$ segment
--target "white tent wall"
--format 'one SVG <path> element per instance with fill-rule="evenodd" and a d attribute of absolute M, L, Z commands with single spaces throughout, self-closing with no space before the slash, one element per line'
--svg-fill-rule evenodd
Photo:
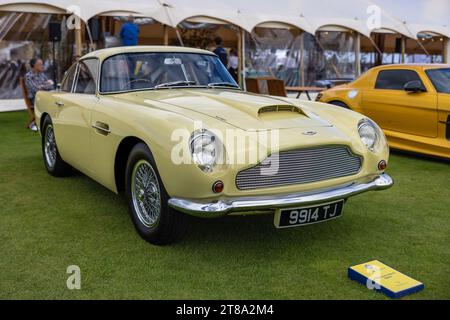
<path fill-rule="evenodd" d="M 425 31 L 429 31 L 437 33 L 450 38 L 450 25 L 449 21 L 450 11 L 450 1 L 446 0 L 421 0 L 417 1 L 405 0 L 397 0 L 393 1 L 385 0 L 372 0 L 372 2 L 382 8 L 383 8 L 384 12 L 388 12 L 394 19 L 401 22 L 408 30 L 412 35 L 416 35 L 420 32 Z"/>
<path fill-rule="evenodd" d="M 55 13 L 5 12 L 1 10 L 0 15 L 0 99 L 12 99 L 22 97 L 22 92 L 19 86 L 19 80 L 27 71 L 28 61 L 32 58 L 37 56 L 42 57 L 46 70 L 46 75 L 56 81 L 59 81 L 67 67 L 72 63 L 73 55 L 73 46 L 74 34 L 65 27 L 65 22 L 68 16 Z M 49 22 L 57 22 L 61 24 L 61 40 L 54 43 L 49 40 Z"/>
<path fill-rule="evenodd" d="M 166 0 L 167 10 L 173 21 L 173 26 L 191 16 L 209 16 L 226 20 L 250 31 L 258 24 L 268 21 L 278 21 L 291 24 L 307 32 L 314 33 L 323 25 L 339 25 L 359 32 L 369 37 L 371 30 L 367 23 L 377 8 L 380 15 L 379 26 L 372 27 L 391 29 L 408 37 L 415 38 L 419 31 L 432 31 L 449 37 L 450 30 L 446 21 L 450 11 L 450 4 L 448 0 L 399 0 L 395 1 L 387 0 L 323 0 L 319 1 L 311 0 L 280 0 L 275 2 L 270 0 L 230 0 L 225 3 L 205 0 Z"/>
<path fill-rule="evenodd" d="M 247 33 L 245 39 L 245 59 L 246 73 L 248 77 L 275 77 L 283 80 L 287 86 L 316 86 L 325 81 L 349 80 L 359 75 L 359 34 L 351 30 L 340 28 L 332 27 L 317 31 L 315 35 L 292 28 L 276 28 L 256 27 L 251 33 Z M 260 89 L 264 93 L 266 88 L 262 87 Z"/>
<path fill-rule="evenodd" d="M 111 11 L 125 15 L 133 14 L 136 15 L 141 15 L 145 12 L 149 16 L 162 23 L 170 25 L 165 9 L 158 0 L 136 0 L 130 1 L 108 0 L 55 0 L 37 1 L 17 0 L 13 1 L 9 0 L 0 0 L 0 11 L 16 11 L 41 12 L 46 8 L 54 14 L 56 9 L 62 13 L 72 13 L 80 17 L 82 20 L 87 21 L 91 18 L 97 15 L 106 14 Z"/>
<path fill-rule="evenodd" d="M 249 51 L 253 46 L 249 41 L 257 28 L 264 26 L 269 29 L 278 24 L 297 32 L 290 47 L 277 46 L 271 49 L 267 37 L 260 37 L 257 41 L 256 47 L 263 48 L 268 54 L 274 49 L 288 61 L 300 63 L 296 68 L 290 63 L 283 66 L 279 63 L 270 67 L 273 73 L 292 85 L 303 84 L 312 84 L 318 80 L 332 78 L 345 78 L 359 75 L 361 70 L 360 47 L 360 39 L 369 39 L 375 30 L 390 30 L 402 39 L 403 48 L 415 46 L 416 52 L 412 52 L 409 57 L 415 59 L 417 55 L 426 54 L 428 61 L 450 61 L 450 45 L 447 38 L 450 37 L 450 27 L 447 21 L 450 14 L 450 0 L 306 0 L 229 0 L 225 2 L 206 0 L 135 0 L 129 1 L 119 0 L 54 0 L 38 1 L 22 0 L 0 0 L 0 11 L 27 12 L 64 15 L 75 14 L 85 22 L 96 16 L 123 16 L 132 15 L 152 18 L 161 24 L 156 30 L 163 28 L 161 35 L 165 44 L 171 36 L 180 37 L 179 28 L 182 21 L 210 22 L 216 20 L 237 27 L 238 49 L 240 56 L 240 64 L 250 68 L 262 58 Z M 446 53 L 441 53 L 441 58 L 433 56 L 430 60 L 427 51 L 418 38 L 418 33 L 428 32 L 443 37 L 442 47 Z M 383 53 L 382 62 L 393 61 L 399 62 L 408 60 L 408 54 L 403 51 L 398 61 L 398 53 Z M 75 34 L 77 55 L 81 52 L 83 44 L 81 37 L 84 32 L 84 26 L 83 31 L 77 30 Z M 376 55 L 375 47 L 361 56 L 363 60 Z M 254 74 L 260 74 L 262 69 L 253 68 Z M 370 67 L 371 61 L 364 65 Z M 248 39 L 246 44 L 242 39 Z"/>
<path fill-rule="evenodd" d="M 8 5 L 11 9 L 16 4 L 25 4 L 33 11 L 33 5 L 45 5 L 66 11 L 75 7 L 80 8 L 79 15 L 85 21 L 94 16 L 112 11 L 139 14 L 151 17 L 160 22 L 175 27 L 182 21 L 195 16 L 207 16 L 224 20 L 250 31 L 257 25 L 266 21 L 279 21 L 289 23 L 313 34 L 323 25 L 336 25 L 343 26 L 369 36 L 371 31 L 367 22 L 373 13 L 374 5 L 378 6 L 380 15 L 380 27 L 393 30 L 408 37 L 415 38 L 420 31 L 432 31 L 450 38 L 450 27 L 447 22 L 450 11 L 450 1 L 446 0 L 338 0 L 276 0 L 230 0 L 223 2 L 204 0 L 135 0 L 131 1 L 115 0 L 49 0 L 45 1 L 15 0 L 0 0 L 0 6 Z"/>

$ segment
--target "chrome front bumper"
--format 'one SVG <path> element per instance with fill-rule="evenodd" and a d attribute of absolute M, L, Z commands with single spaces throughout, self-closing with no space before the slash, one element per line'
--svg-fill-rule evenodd
<path fill-rule="evenodd" d="M 308 205 L 312 205 L 342 199 L 368 191 L 375 190 L 383 190 L 389 188 L 393 185 L 393 179 L 388 175 L 384 173 L 368 182 L 359 183 L 357 182 L 315 192 L 290 194 L 269 196 L 247 197 L 234 198 L 207 203 L 203 203 L 179 198 L 171 198 L 168 203 L 173 208 L 179 211 L 192 215 L 202 217 L 218 217 L 237 212 L 266 211 L 274 210 L 280 208 L 285 208 Z"/>

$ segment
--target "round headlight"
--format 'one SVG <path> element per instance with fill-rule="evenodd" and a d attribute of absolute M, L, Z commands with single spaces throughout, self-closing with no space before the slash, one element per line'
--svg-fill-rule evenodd
<path fill-rule="evenodd" d="M 362 143 L 371 151 L 377 151 L 380 142 L 381 132 L 378 127 L 374 122 L 369 119 L 363 119 L 359 122 L 358 126 L 358 130 Z"/>
<path fill-rule="evenodd" d="M 196 163 L 202 171 L 211 172 L 214 167 L 217 163 L 218 156 L 220 156 L 221 148 L 221 144 L 218 140 L 214 134 L 206 130 L 200 130 L 193 133 L 190 140 L 190 149 L 194 163 Z"/>

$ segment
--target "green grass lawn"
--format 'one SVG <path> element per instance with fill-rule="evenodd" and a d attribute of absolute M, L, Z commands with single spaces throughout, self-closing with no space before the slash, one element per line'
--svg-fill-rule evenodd
<path fill-rule="evenodd" d="M 371 291 L 347 278 L 347 267 L 376 258 L 423 282 L 426 289 L 405 299 L 450 299 L 450 164 L 434 160 L 397 154 L 392 155 L 388 172 L 395 180 L 395 186 L 388 191 L 367 193 L 348 200 L 341 219 L 320 224 L 284 230 L 274 229 L 271 216 L 229 217 L 217 220 L 192 219 L 189 223 L 189 230 L 183 241 L 172 246 L 158 247 L 150 245 L 139 238 L 132 225 L 124 200 L 90 179 L 80 174 L 61 179 L 51 177 L 45 171 L 41 157 L 40 136 L 22 127 L 27 117 L 25 112 L 0 113 L 0 299 L 102 299 L 106 298 L 127 299 L 386 299 L 383 295 Z M 68 265 L 78 265 L 81 269 L 81 290 L 68 290 L 66 286 Z"/>

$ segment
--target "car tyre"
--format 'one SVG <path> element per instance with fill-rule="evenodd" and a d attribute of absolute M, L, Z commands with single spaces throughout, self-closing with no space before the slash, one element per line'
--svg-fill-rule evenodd
<path fill-rule="evenodd" d="M 43 122 L 42 129 L 42 139 L 41 141 L 44 164 L 48 173 L 53 176 L 58 177 L 62 177 L 67 176 L 71 174 L 72 170 L 71 166 L 66 163 L 61 157 L 57 147 L 55 134 L 53 124 L 51 118 L 48 116 L 46 116 Z"/>
<path fill-rule="evenodd" d="M 157 169 L 155 161 L 147 145 L 143 143 L 138 143 L 132 150 L 129 155 L 126 167 L 126 196 L 130 215 L 134 225 L 139 235 L 146 241 L 155 245 L 163 245 L 175 242 L 181 238 L 186 228 L 186 216 L 170 207 L 168 204 L 169 197 L 165 189 Z"/>

